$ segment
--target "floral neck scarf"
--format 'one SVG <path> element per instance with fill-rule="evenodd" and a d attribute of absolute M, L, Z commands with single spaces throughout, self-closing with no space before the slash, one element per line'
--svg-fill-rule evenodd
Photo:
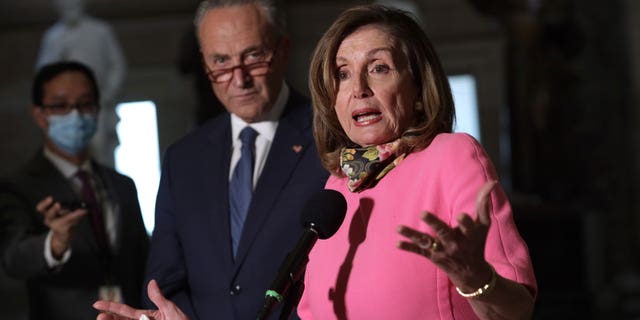
<path fill-rule="evenodd" d="M 345 175 L 348 177 L 348 187 L 351 192 L 360 192 L 366 189 L 374 187 L 387 173 L 398 165 L 404 158 L 406 154 L 396 154 L 400 140 L 398 140 L 385 144 L 360 148 L 343 148 L 341 152 L 340 166 Z"/>

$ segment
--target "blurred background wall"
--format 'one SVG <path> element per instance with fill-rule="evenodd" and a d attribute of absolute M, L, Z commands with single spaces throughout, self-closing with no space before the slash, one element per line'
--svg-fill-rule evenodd
<path fill-rule="evenodd" d="M 535 319 L 640 319 L 639 235 L 640 223 L 638 188 L 640 181 L 640 35 L 640 0 L 399 0 L 386 2 L 412 8 L 437 48 L 448 75 L 470 75 L 474 80 L 482 142 L 494 162 L 511 199 L 517 224 L 529 245 L 539 283 L 539 291 Z M 126 79 L 118 98 L 119 102 L 153 101 L 157 109 L 159 153 L 215 111 L 216 102 L 198 94 L 196 75 L 199 59 L 193 49 L 192 18 L 197 2 L 181 0 L 152 1 L 88 0 L 87 12 L 108 22 L 118 37 L 128 64 Z M 7 174 L 23 165 L 40 146 L 40 134 L 29 116 L 30 86 L 42 34 L 58 19 L 51 3 L 46 0 L 0 1 L 0 175 Z M 286 10 L 293 45 L 288 74 L 289 84 L 298 91 L 307 93 L 307 70 L 311 52 L 322 33 L 342 9 L 364 1 L 314 0 L 280 1 Z M 0 274 L 0 319 L 23 320 L 26 301 L 21 283 Z M 212 109 L 201 110 L 199 102 L 205 101 Z"/>

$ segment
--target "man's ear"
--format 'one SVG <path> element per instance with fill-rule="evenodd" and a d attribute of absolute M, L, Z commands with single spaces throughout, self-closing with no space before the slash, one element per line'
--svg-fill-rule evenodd
<path fill-rule="evenodd" d="M 44 130 L 48 129 L 48 120 L 43 108 L 39 106 L 32 105 L 31 108 L 31 113 L 35 123 L 39 127 Z"/>

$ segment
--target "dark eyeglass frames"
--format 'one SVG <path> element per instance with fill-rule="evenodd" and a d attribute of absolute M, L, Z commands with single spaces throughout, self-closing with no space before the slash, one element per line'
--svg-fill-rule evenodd
<path fill-rule="evenodd" d="M 264 51 L 253 52 L 243 57 L 243 60 L 254 60 L 254 62 L 247 63 L 243 61 L 241 63 L 231 67 L 219 69 L 210 69 L 203 57 L 202 60 L 206 73 L 210 81 L 214 83 L 226 83 L 232 79 L 235 69 L 240 68 L 245 72 L 252 76 L 260 76 L 268 74 L 270 71 L 271 64 L 277 52 L 277 45 L 270 55 Z"/>
<path fill-rule="evenodd" d="M 59 103 L 55 103 L 47 105 L 42 105 L 43 108 L 49 110 L 55 114 L 66 114 L 70 113 L 73 109 L 77 109 L 81 113 L 95 113 L 98 109 L 98 104 L 93 101 L 86 101 L 84 102 L 78 102 L 74 104 L 67 103 L 63 102 Z"/>

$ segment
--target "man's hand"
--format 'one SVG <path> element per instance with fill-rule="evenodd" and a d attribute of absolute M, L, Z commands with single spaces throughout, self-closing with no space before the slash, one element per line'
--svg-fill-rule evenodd
<path fill-rule="evenodd" d="M 52 231 L 51 244 L 52 255 L 57 259 L 60 259 L 66 250 L 69 249 L 73 236 L 75 227 L 82 217 L 89 212 L 85 209 L 76 209 L 71 211 L 67 208 L 62 207 L 60 203 L 53 200 L 53 199 L 50 195 L 39 202 L 36 206 L 36 210 L 43 215 L 45 224 Z"/>
<path fill-rule="evenodd" d="M 99 311 L 98 320 L 141 320 L 145 319 L 158 320 L 188 320 L 185 314 L 172 302 L 164 297 L 156 281 L 151 279 L 147 287 L 148 294 L 150 299 L 158 308 L 157 310 L 143 310 L 135 309 L 125 304 L 100 300 L 94 303 L 93 307 Z"/>

